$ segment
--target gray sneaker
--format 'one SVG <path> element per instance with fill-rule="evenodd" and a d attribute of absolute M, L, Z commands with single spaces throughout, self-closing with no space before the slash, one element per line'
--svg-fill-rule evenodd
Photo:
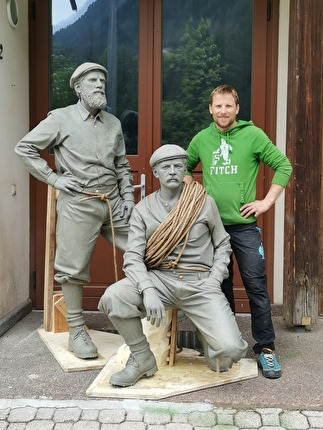
<path fill-rule="evenodd" d="M 98 357 L 98 353 L 97 348 L 86 331 L 82 325 L 77 327 L 70 328 L 69 335 L 69 341 L 68 350 L 74 353 L 76 357 L 83 359 L 90 359 Z"/>

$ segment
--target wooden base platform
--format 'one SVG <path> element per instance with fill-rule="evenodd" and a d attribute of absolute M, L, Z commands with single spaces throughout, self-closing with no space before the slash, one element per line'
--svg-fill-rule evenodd
<path fill-rule="evenodd" d="M 119 335 L 93 330 L 88 330 L 89 335 L 97 347 L 99 354 L 98 358 L 85 360 L 77 358 L 74 354 L 68 351 L 68 338 L 69 334 L 68 332 L 58 333 L 50 332 L 40 328 L 38 332 L 40 336 L 55 358 L 65 372 L 69 372 L 89 370 L 102 369 L 113 355 L 115 355 L 119 348 L 124 342 L 123 338 Z"/>
<path fill-rule="evenodd" d="M 183 348 L 184 350 L 176 355 L 176 362 L 174 367 L 168 366 L 160 367 L 157 373 L 150 378 L 144 378 L 140 380 L 132 387 L 121 388 L 115 387 L 109 384 L 110 375 L 120 370 L 124 367 L 124 360 L 118 360 L 118 354 L 112 357 L 88 389 L 86 393 L 89 397 L 122 398 L 155 399 L 155 400 L 162 399 L 172 396 L 189 392 L 258 377 L 258 368 L 256 360 L 250 359 L 243 359 L 238 363 L 234 364 L 230 371 L 218 374 L 207 367 L 204 357 L 201 357 L 197 351 Z"/>

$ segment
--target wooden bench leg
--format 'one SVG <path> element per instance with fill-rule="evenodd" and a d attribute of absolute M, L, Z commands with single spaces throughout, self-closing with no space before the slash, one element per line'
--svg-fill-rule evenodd
<path fill-rule="evenodd" d="M 178 309 L 173 309 L 172 312 L 171 330 L 170 335 L 170 343 L 169 358 L 168 362 L 169 366 L 174 366 L 176 357 L 177 339 L 176 340 L 177 328 L 177 313 Z"/>

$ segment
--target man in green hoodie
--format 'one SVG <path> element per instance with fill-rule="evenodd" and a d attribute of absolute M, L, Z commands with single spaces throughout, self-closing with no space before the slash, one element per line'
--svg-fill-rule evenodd
<path fill-rule="evenodd" d="M 252 334 L 256 342 L 253 348 L 258 357 L 258 362 L 264 376 L 268 378 L 280 378 L 281 369 L 275 354 L 275 333 L 272 321 L 270 302 L 266 286 L 265 260 L 260 228 L 257 225 L 257 218 L 274 204 L 288 183 L 292 171 L 292 167 L 287 157 L 277 149 L 265 133 L 250 121 L 236 120 L 239 109 L 239 98 L 236 90 L 228 85 L 221 85 L 213 90 L 210 95 L 209 110 L 214 122 L 194 136 L 188 147 L 187 175 L 184 180 L 188 182 L 192 179 L 192 172 L 200 161 L 202 166 L 203 183 L 207 192 L 216 202 L 224 227 L 230 235 L 230 241 L 250 303 Z M 270 189 L 262 200 L 256 200 L 256 182 L 259 166 L 261 162 L 273 169 L 274 173 Z M 229 277 L 223 281 L 222 288 L 234 312 L 235 310 L 233 292 L 233 263 L 232 258 L 229 267 Z"/>

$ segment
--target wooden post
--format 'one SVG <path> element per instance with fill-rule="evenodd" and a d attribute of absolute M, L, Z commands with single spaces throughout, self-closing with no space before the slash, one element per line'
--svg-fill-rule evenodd
<path fill-rule="evenodd" d="M 290 24 L 288 93 L 287 128 L 287 154 L 293 165 L 293 174 L 286 193 L 285 239 L 284 305 L 284 317 L 287 322 L 297 326 L 305 326 L 315 323 L 318 317 L 319 290 L 322 292 L 322 242 L 323 238 L 322 229 L 322 98 L 323 93 L 321 72 L 322 62 L 322 38 L 323 4 L 322 0 L 290 0 Z"/>
<path fill-rule="evenodd" d="M 52 331 L 53 327 L 53 304 L 54 282 L 54 266 L 55 244 L 56 208 L 56 190 L 50 186 L 48 186 L 47 206 L 46 227 L 45 257 L 44 276 L 44 331 Z"/>

